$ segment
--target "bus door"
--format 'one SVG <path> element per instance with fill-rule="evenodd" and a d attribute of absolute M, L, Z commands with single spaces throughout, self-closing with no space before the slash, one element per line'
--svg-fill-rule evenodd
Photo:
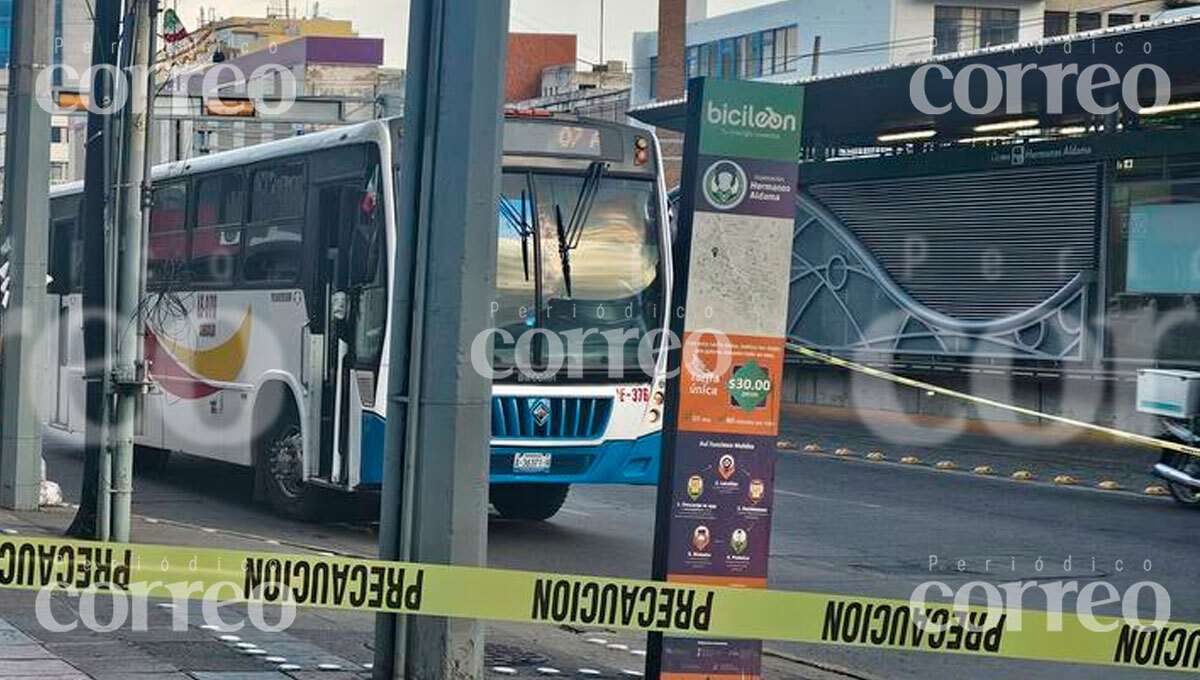
<path fill-rule="evenodd" d="M 344 484 L 348 482 L 348 458 L 354 447 L 350 445 L 360 428 L 354 425 L 361 416 L 361 410 L 351 397 L 350 372 L 355 363 L 354 357 L 356 325 L 354 285 L 355 275 L 355 232 L 359 223 L 363 193 L 362 182 L 356 181 L 327 185 L 320 188 L 320 205 L 322 242 L 320 286 L 323 290 L 325 343 L 320 415 L 321 426 L 318 477 L 327 481 Z"/>
<path fill-rule="evenodd" d="M 70 358 L 71 310 L 69 297 L 72 291 L 73 258 L 77 250 L 75 243 L 76 227 L 74 218 L 53 221 L 51 228 L 48 269 L 49 281 L 46 332 L 54 341 L 44 344 L 44 350 L 49 354 L 43 359 L 49 374 L 44 385 L 51 386 L 52 398 L 49 402 L 49 422 L 63 428 L 70 427 L 71 385 Z"/>

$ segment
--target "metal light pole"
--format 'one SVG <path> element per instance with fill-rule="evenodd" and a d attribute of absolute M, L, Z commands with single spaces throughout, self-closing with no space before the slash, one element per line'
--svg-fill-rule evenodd
<path fill-rule="evenodd" d="M 116 395 L 115 418 L 113 429 L 113 486 L 111 512 L 111 539 L 120 542 L 129 542 L 131 512 L 135 415 L 143 384 L 142 365 L 143 320 L 140 310 L 142 283 L 144 215 L 148 212 L 149 180 L 148 145 L 150 133 L 149 116 L 152 110 L 153 82 L 152 69 L 157 0 L 137 0 L 130 73 L 135 75 L 140 68 L 146 68 L 146 78 L 130 78 L 129 110 L 126 116 L 120 177 L 121 212 L 117 241 L 118 252 L 115 325 L 116 336 L 112 386 Z"/>
<path fill-rule="evenodd" d="M 79 512 L 66 533 L 72 536 L 105 540 L 109 539 L 110 515 L 111 458 L 107 445 L 108 410 L 106 400 L 110 361 L 109 347 L 111 338 L 106 311 L 108 282 L 106 257 L 113 218 L 112 196 L 115 114 L 101 112 L 99 107 L 109 107 L 114 93 L 113 69 L 107 67 L 116 63 L 120 0 L 94 0 L 93 64 L 95 68 L 92 82 L 80 85 L 87 87 L 92 104 L 87 123 L 84 205 L 81 227 L 84 231 L 83 326 L 86 396 L 85 419 L 85 464 Z"/>
<path fill-rule="evenodd" d="M 45 307 L 47 257 L 50 114 L 38 103 L 34 85 L 40 71 L 51 63 L 54 16 L 53 2 L 18 2 L 13 5 L 12 55 L 8 93 L 7 129 L 5 157 L 4 202 L 4 232 L 10 244 L 11 298 L 3 317 L 3 374 L 0 401 L 2 440 L 0 447 L 0 507 L 25 510 L 38 508 L 41 477 L 41 426 L 39 411 L 42 330 Z"/>
<path fill-rule="evenodd" d="M 605 35 L 604 31 L 605 27 L 605 0 L 600 0 L 599 37 L 599 64 L 605 65 L 604 50 L 605 46 L 604 43 Z"/>
<path fill-rule="evenodd" d="M 380 520 L 380 559 L 467 565 L 486 564 L 490 381 L 471 366 L 471 341 L 489 325 L 489 292 L 494 286 L 496 243 L 494 225 L 499 183 L 501 107 L 509 0 L 412 0 L 410 18 L 404 130 L 398 200 L 398 237 L 395 260 L 386 444 Z M 425 617 L 402 617 L 392 614 L 377 618 L 374 675 L 375 679 L 433 680 L 482 677 L 483 629 L 480 621 Z"/>

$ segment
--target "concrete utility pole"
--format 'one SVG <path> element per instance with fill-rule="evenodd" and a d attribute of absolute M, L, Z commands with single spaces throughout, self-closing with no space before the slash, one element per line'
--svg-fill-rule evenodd
<path fill-rule="evenodd" d="M 20 2 L 13 4 L 12 45 L 8 99 L 4 189 L 4 228 L 10 244 L 11 298 L 3 318 L 3 374 L 0 401 L 2 440 L 0 451 L 0 507 L 24 510 L 37 509 L 39 502 L 42 446 L 39 408 L 42 362 L 40 349 L 45 308 L 47 256 L 50 114 L 38 103 L 34 85 L 39 72 L 51 63 L 55 5 L 49 2 Z"/>
<path fill-rule="evenodd" d="M 108 409 L 106 403 L 106 384 L 109 378 L 111 333 L 107 315 L 108 283 L 106 258 L 113 217 L 112 197 L 115 114 L 98 112 L 99 107 L 109 107 L 114 91 L 113 69 L 107 67 L 116 63 L 118 32 L 121 6 L 119 0 L 94 0 L 93 64 L 95 68 L 92 82 L 86 84 L 96 110 L 89 111 L 87 124 L 84 207 L 81 227 L 84 231 L 83 324 L 86 393 L 85 422 L 85 462 L 79 511 L 66 533 L 70 536 L 108 540 L 110 525 L 111 456 L 107 446 Z"/>
<path fill-rule="evenodd" d="M 489 291 L 493 290 L 496 253 L 494 227 L 499 181 L 502 88 L 509 0 L 413 0 L 410 15 L 404 131 L 403 139 L 395 278 L 397 287 L 393 297 L 386 451 L 381 505 L 380 558 L 477 566 L 486 564 L 486 550 L 491 381 L 472 366 L 470 348 L 475 337 L 489 326 Z M 480 621 L 382 615 L 377 619 L 374 679 L 434 680 L 482 677 L 483 629 Z"/>
<path fill-rule="evenodd" d="M 139 67 L 145 67 L 146 79 L 130 78 L 128 110 L 125 120 L 120 178 L 121 212 L 117 241 L 116 339 L 112 386 L 116 396 L 115 419 L 113 430 L 113 483 L 111 521 L 111 537 L 114 541 L 129 542 L 130 526 L 136 405 L 143 386 L 142 364 L 143 320 L 140 310 L 142 283 L 144 214 L 148 212 L 150 198 L 148 152 L 153 81 L 152 69 L 157 0 L 137 0 L 130 74 L 137 74 Z"/>

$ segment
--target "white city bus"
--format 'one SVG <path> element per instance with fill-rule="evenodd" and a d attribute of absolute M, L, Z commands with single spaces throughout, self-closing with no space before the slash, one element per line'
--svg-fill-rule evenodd
<path fill-rule="evenodd" d="M 395 196 L 401 122 L 380 120 L 157 167 L 148 240 L 145 354 L 152 388 L 139 405 L 136 427 L 139 456 L 157 461 L 172 451 L 254 467 L 256 495 L 286 515 L 310 514 L 314 486 L 351 491 L 376 489 L 382 480 L 393 257 L 398 239 L 411 239 L 396 224 Z M 495 223 L 477 227 L 499 239 L 493 318 L 495 380 L 491 447 L 492 503 L 503 517 L 542 520 L 555 514 L 573 483 L 653 484 L 657 481 L 664 332 L 671 273 L 664 187 L 655 138 L 644 129 L 572 117 L 509 115 L 504 128 L 503 189 Z M 50 234 L 50 307 L 46 322 L 44 413 L 49 424 L 72 432 L 84 428 L 81 183 L 52 190 Z M 519 354 L 534 370 L 552 365 L 550 337 L 561 338 L 579 371 L 545 371 L 532 383 L 529 371 L 510 371 Z M 573 329 L 626 332 L 634 339 L 610 353 L 608 336 L 591 333 L 572 345 L 565 334 Z M 651 334 L 658 359 L 647 372 L 637 360 L 638 340 Z"/>

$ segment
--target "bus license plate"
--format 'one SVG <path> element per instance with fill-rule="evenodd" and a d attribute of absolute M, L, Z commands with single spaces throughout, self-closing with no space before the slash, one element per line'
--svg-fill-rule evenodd
<path fill-rule="evenodd" d="M 515 453 L 513 461 L 513 473 L 549 473 L 551 466 L 552 454 L 548 453 Z"/>

